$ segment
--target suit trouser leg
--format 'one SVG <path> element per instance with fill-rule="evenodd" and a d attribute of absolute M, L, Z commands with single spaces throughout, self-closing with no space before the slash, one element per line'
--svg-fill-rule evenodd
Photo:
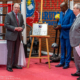
<path fill-rule="evenodd" d="M 18 60 L 19 52 L 20 42 L 20 38 L 19 35 L 15 43 L 15 48 L 13 62 L 14 60 L 13 65 L 13 66 L 17 66 L 18 64 Z"/>
<path fill-rule="evenodd" d="M 7 47 L 8 51 L 7 58 L 7 67 L 12 67 L 13 63 L 13 57 L 14 53 L 15 41 L 13 41 L 7 40 Z"/>
<path fill-rule="evenodd" d="M 63 63 L 61 64 L 65 63 L 65 65 L 69 65 L 69 64 L 71 57 L 71 48 L 70 44 L 69 39 L 60 38 L 61 44 L 61 58 L 60 63 Z M 67 53 L 66 55 L 66 51 L 67 49 Z M 66 56 L 66 57 L 65 58 L 65 56 Z"/>
<path fill-rule="evenodd" d="M 65 39 L 61 38 L 60 37 L 61 49 L 61 56 L 60 63 L 63 64 L 64 64 L 65 60 Z"/>
<path fill-rule="evenodd" d="M 18 63 L 18 59 L 19 51 L 20 41 L 20 37 L 18 36 L 16 41 L 13 41 L 7 40 L 7 47 L 8 51 L 7 60 L 7 67 L 12 67 L 14 65 L 15 67 Z"/>
<path fill-rule="evenodd" d="M 80 58 L 75 49 L 74 47 L 73 49 L 74 59 L 77 70 L 77 73 L 78 71 L 80 75 Z"/>
<path fill-rule="evenodd" d="M 71 59 L 71 47 L 69 39 L 66 39 L 66 48 L 67 52 L 65 61 L 65 65 L 69 65 L 69 63 Z"/>

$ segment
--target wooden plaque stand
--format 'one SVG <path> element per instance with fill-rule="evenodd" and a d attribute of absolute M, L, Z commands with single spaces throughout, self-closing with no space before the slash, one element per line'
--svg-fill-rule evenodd
<path fill-rule="evenodd" d="M 32 40 L 31 47 L 29 57 L 27 68 L 29 68 L 30 58 L 39 58 L 40 60 L 40 64 L 41 62 L 41 58 L 47 58 L 48 60 L 49 69 L 50 69 L 50 65 L 49 52 L 48 43 L 48 39 L 50 36 L 49 35 L 45 36 L 35 35 L 30 35 L 31 38 L 32 36 Z M 31 57 L 32 49 L 34 40 L 34 36 L 35 37 L 39 38 L 39 57 Z M 47 54 L 49 56 L 45 57 L 41 57 L 41 40 L 42 38 L 46 38 L 46 42 Z"/>

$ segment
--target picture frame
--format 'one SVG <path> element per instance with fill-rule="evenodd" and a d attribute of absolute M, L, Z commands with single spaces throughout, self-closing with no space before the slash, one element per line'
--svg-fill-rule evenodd
<path fill-rule="evenodd" d="M 32 34 L 33 35 L 47 36 L 48 34 L 48 24 L 46 23 L 33 23 Z"/>

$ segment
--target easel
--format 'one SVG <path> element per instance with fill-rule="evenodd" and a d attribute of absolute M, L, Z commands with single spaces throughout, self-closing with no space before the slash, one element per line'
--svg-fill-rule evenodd
<path fill-rule="evenodd" d="M 41 59 L 44 58 L 48 59 L 48 64 L 50 69 L 50 64 L 49 55 L 49 51 L 48 42 L 48 38 L 51 36 L 47 35 L 49 36 L 42 36 L 30 35 L 31 38 L 32 36 L 32 42 L 30 52 L 29 57 L 28 64 L 27 68 L 29 68 L 30 58 L 39 58 L 40 59 L 40 63 L 41 63 Z M 39 38 L 39 57 L 31 57 L 32 49 L 34 40 L 34 36 L 35 37 Z M 42 38 L 46 38 L 46 44 L 47 48 L 46 46 L 47 50 L 47 53 L 48 57 L 41 57 L 41 40 Z"/>
<path fill-rule="evenodd" d="M 48 38 L 51 36 L 47 35 L 47 36 L 42 35 L 44 36 L 40 35 L 30 35 L 31 38 L 32 36 L 32 40 L 31 47 L 29 57 L 27 68 L 29 68 L 30 58 L 39 58 L 40 63 L 41 63 L 41 59 L 44 58 L 48 59 L 48 63 L 49 67 L 50 70 L 50 65 L 49 52 L 48 42 Z M 31 57 L 32 50 L 34 39 L 35 37 L 39 38 L 39 56 L 37 57 Z M 48 57 L 41 57 L 41 40 L 42 38 L 46 38 L 46 44 L 47 48 L 46 46 L 47 50 L 47 53 Z M 41 25 L 42 21 L 42 9 L 43 5 L 42 7 L 43 4 L 43 0 L 41 0 L 41 11 L 40 22 L 39 22 Z"/>

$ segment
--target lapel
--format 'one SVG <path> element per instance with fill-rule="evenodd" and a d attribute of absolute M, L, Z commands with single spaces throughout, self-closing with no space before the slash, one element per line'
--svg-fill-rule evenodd
<path fill-rule="evenodd" d="M 67 17 L 68 13 L 69 13 L 69 9 L 68 9 L 63 18 L 63 11 L 62 14 L 62 22 L 64 22 L 66 17 Z"/>
<path fill-rule="evenodd" d="M 77 19 L 80 18 L 80 13 L 79 15 L 75 20 L 72 25 L 71 30 L 75 28 L 77 26 L 75 26 L 79 20 Z"/>
<path fill-rule="evenodd" d="M 14 12 L 12 11 L 13 19 L 14 19 L 14 21 L 18 27 L 17 21 Z M 18 19 L 18 20 L 20 20 Z M 19 15 L 19 14 L 18 14 Z M 18 17 L 19 18 L 19 17 Z"/>

